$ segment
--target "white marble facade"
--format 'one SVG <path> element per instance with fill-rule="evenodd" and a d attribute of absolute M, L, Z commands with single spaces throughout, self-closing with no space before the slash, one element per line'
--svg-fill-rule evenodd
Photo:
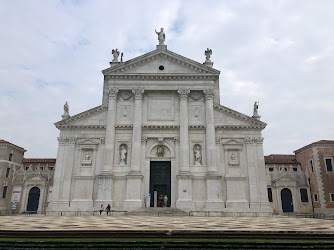
<path fill-rule="evenodd" d="M 101 203 L 105 205 L 110 204 L 114 210 L 133 210 L 144 207 L 146 197 L 150 192 L 150 167 L 152 162 L 170 162 L 170 206 L 189 211 L 257 212 L 262 213 L 273 212 L 268 201 L 261 130 L 265 128 L 266 124 L 256 119 L 220 105 L 219 82 L 220 71 L 213 68 L 210 60 L 202 64 L 167 50 L 167 45 L 161 44 L 153 51 L 123 63 L 114 60 L 109 68 L 103 70 L 104 82 L 102 105 L 73 116 L 66 117 L 54 124 L 60 131 L 52 200 L 47 208 L 52 211 L 88 211 L 97 210 Z"/>

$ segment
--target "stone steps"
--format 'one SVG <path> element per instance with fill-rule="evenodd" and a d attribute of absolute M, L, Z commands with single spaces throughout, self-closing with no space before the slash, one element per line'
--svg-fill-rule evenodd
<path fill-rule="evenodd" d="M 190 214 L 182 210 L 176 208 L 164 207 L 151 207 L 149 208 L 140 208 L 136 210 L 127 212 L 127 215 L 131 215 L 152 216 L 187 216 Z"/>

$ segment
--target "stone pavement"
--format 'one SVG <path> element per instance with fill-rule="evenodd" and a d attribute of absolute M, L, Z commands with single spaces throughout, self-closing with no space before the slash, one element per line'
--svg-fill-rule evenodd
<path fill-rule="evenodd" d="M 145 231 L 158 230 L 183 231 L 232 231 L 239 232 L 244 231 L 255 232 L 259 231 L 272 232 L 285 232 L 289 231 L 317 233 L 334 234 L 334 220 L 329 220 L 306 218 L 292 218 L 280 216 L 274 217 L 186 217 L 163 217 L 141 216 L 108 216 L 104 215 L 100 216 L 45 216 L 37 215 L 29 216 L 20 215 L 16 216 L 0 216 L 0 231 L 8 230 L 27 231 L 40 231 L 59 230 L 63 231 L 70 230 L 84 231 L 91 230 L 113 230 L 124 231 L 128 230 Z"/>

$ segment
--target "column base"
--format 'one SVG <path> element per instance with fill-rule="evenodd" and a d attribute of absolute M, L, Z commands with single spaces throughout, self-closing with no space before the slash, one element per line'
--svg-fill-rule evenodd
<path fill-rule="evenodd" d="M 221 200 L 213 200 L 211 201 L 207 201 L 206 204 L 206 210 L 209 211 L 221 211 L 225 209 L 225 202 Z"/>
<path fill-rule="evenodd" d="M 194 210 L 194 201 L 190 200 L 182 200 L 180 199 L 176 201 L 176 208 L 179 209 L 186 211 L 190 211 Z"/>
<path fill-rule="evenodd" d="M 138 199 L 134 200 L 125 200 L 123 204 L 123 207 L 129 211 L 135 210 L 139 208 L 142 208 L 143 206 L 143 201 Z"/>
<path fill-rule="evenodd" d="M 126 176 L 127 180 L 127 199 L 124 201 L 123 206 L 128 209 L 131 210 L 143 207 L 143 202 L 141 199 L 141 187 L 143 176 L 140 172 L 136 171 L 130 171 L 128 175 Z"/>

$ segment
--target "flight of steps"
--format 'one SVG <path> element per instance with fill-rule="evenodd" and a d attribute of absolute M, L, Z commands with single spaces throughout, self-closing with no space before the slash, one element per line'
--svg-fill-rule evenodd
<path fill-rule="evenodd" d="M 150 216 L 189 216 L 189 213 L 182 210 L 176 208 L 166 207 L 151 207 L 147 208 L 140 208 L 136 210 L 127 212 L 127 215 L 131 215 Z"/>

